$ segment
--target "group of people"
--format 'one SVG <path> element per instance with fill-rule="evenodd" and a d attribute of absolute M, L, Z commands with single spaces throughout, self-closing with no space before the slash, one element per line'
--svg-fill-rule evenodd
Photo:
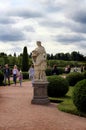
<path fill-rule="evenodd" d="M 8 85 L 10 85 L 10 78 L 11 74 L 13 77 L 13 81 L 16 87 L 17 80 L 17 76 L 19 78 L 20 86 L 22 86 L 22 80 L 23 78 L 22 71 L 17 68 L 17 64 L 16 66 L 15 64 L 12 70 L 12 72 L 10 69 L 8 64 L 7 63 L 4 67 L 3 71 L 4 73 L 4 86 L 6 86 L 7 82 L 8 79 Z"/>
<path fill-rule="evenodd" d="M 74 72 L 81 72 L 86 71 L 86 64 L 85 66 L 81 65 L 80 67 L 75 66 L 74 68 Z"/>
<path fill-rule="evenodd" d="M 15 86 L 16 86 L 17 80 L 18 79 L 21 87 L 22 85 L 23 75 L 21 70 L 17 68 L 17 64 L 16 66 L 15 64 L 12 70 L 10 69 L 8 64 L 5 64 L 4 69 L 3 67 L 4 79 L 4 86 L 9 85 L 10 85 L 10 83 L 11 75 L 13 77 L 13 81 Z M 29 78 L 32 82 L 33 85 L 34 79 L 34 65 L 32 64 L 28 71 L 29 77 Z"/>

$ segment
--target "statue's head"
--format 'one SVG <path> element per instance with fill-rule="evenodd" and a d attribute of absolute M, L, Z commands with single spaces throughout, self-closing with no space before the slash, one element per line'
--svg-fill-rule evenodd
<path fill-rule="evenodd" d="M 37 45 L 40 46 L 41 46 L 41 41 L 37 41 Z"/>

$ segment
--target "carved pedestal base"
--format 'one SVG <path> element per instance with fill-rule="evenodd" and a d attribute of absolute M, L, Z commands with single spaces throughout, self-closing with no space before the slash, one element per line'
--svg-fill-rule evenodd
<path fill-rule="evenodd" d="M 32 104 L 36 104 L 45 105 L 50 103 L 50 102 L 47 95 L 47 88 L 48 82 L 34 82 L 33 85 L 34 92 L 32 101 L 31 102 Z"/>

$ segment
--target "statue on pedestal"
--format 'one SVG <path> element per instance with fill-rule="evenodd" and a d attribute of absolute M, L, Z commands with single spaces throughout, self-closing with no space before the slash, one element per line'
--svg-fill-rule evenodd
<path fill-rule="evenodd" d="M 48 83 L 45 72 L 47 65 L 46 58 L 47 60 L 47 55 L 44 47 L 42 46 L 40 41 L 37 41 L 37 45 L 38 47 L 32 51 L 32 58 L 34 66 L 34 80 L 33 85 L 34 93 L 33 98 L 31 102 L 33 104 L 42 104 L 46 105 L 44 104 L 49 104 L 50 102 L 48 98 L 47 91 L 47 87 Z"/>
<path fill-rule="evenodd" d="M 45 71 L 47 66 L 47 62 L 46 61 L 47 55 L 44 47 L 42 46 L 40 41 L 37 41 L 37 45 L 38 47 L 32 51 L 32 58 L 34 66 L 34 73 L 35 71 L 34 76 L 34 81 L 40 81 L 38 82 L 42 81 L 45 82 L 43 81 L 47 81 Z"/>

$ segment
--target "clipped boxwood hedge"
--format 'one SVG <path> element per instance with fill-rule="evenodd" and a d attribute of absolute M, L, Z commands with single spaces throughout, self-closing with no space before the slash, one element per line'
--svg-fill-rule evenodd
<path fill-rule="evenodd" d="M 69 73 L 66 78 L 68 81 L 70 86 L 74 86 L 77 82 L 84 79 L 84 75 L 82 73 L 76 72 L 71 72 L 73 73 Z"/>
<path fill-rule="evenodd" d="M 29 73 L 27 72 L 22 72 L 23 76 L 23 79 L 29 79 Z"/>
<path fill-rule="evenodd" d="M 47 68 L 45 72 L 46 74 L 46 76 L 48 76 L 52 75 L 52 69 L 51 68 Z"/>
<path fill-rule="evenodd" d="M 67 80 L 59 76 L 53 75 L 55 76 L 49 76 L 48 79 L 49 84 L 48 85 L 48 96 L 51 97 L 61 97 L 66 96 L 64 95 L 68 92 L 69 88 L 69 85 Z"/>
<path fill-rule="evenodd" d="M 0 85 L 2 85 L 3 84 L 4 76 L 3 72 L 0 70 Z"/>
<path fill-rule="evenodd" d="M 86 78 L 86 71 L 85 71 L 81 74 L 83 74 L 85 80 Z"/>
<path fill-rule="evenodd" d="M 53 75 L 52 72 L 53 68 L 47 68 L 46 71 L 45 71 L 47 76 L 49 76 Z M 58 75 L 61 74 L 65 73 L 64 72 L 64 68 L 60 67 L 57 67 L 58 71 Z"/>
<path fill-rule="evenodd" d="M 58 68 L 58 74 L 63 74 L 65 72 L 64 69 L 65 68 L 59 67 Z"/>
<path fill-rule="evenodd" d="M 73 101 L 75 105 L 79 111 L 84 112 L 86 113 L 86 79 L 80 81 L 75 85 L 73 93 Z"/>

